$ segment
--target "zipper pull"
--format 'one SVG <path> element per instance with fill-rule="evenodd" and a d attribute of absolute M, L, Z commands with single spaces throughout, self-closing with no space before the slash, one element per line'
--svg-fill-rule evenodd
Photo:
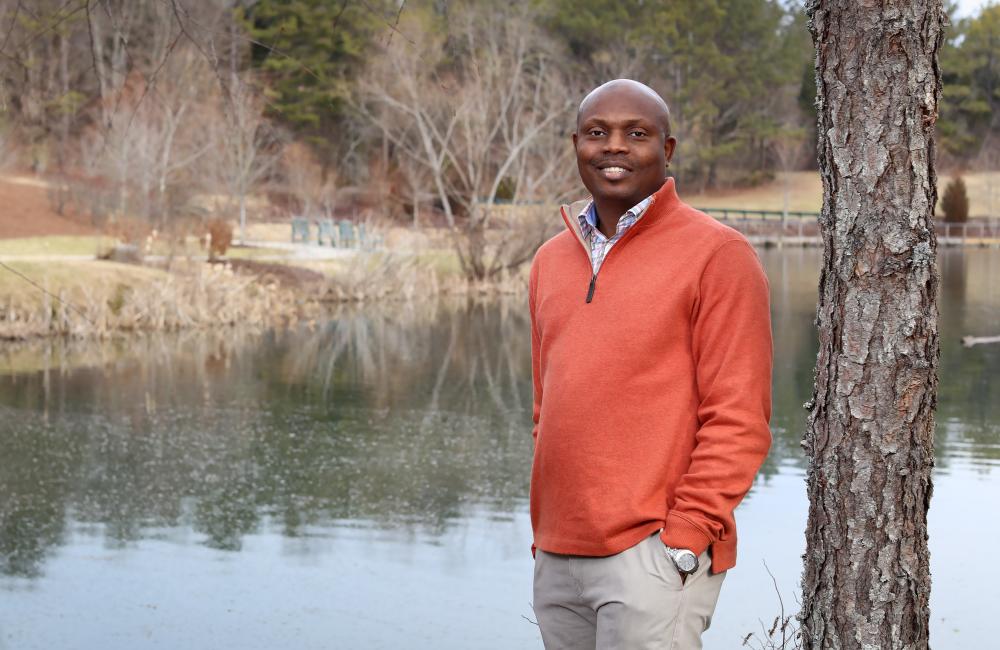
<path fill-rule="evenodd" d="M 591 303 L 595 292 L 596 278 L 596 272 L 592 277 L 590 281 L 587 295 L 586 299 L 586 303 Z"/>

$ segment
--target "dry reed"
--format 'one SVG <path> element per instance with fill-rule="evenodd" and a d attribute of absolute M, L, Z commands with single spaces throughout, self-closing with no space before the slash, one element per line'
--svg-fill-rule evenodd
<path fill-rule="evenodd" d="M 457 273 L 443 273 L 413 256 L 380 253 L 355 256 L 320 283 L 297 275 L 322 276 L 292 266 L 287 273 L 274 273 L 268 265 L 241 264 L 239 271 L 226 264 L 178 263 L 162 275 L 115 281 L 94 281 L 85 275 L 56 289 L 9 295 L 0 305 L 0 340 L 26 340 L 41 337 L 106 338 L 118 333 L 203 329 L 236 326 L 271 327 L 316 322 L 331 303 L 365 303 L 389 301 L 417 302 L 443 296 L 456 296 L 471 300 L 490 300 L 499 296 L 524 294 L 526 285 L 525 273 L 503 273 L 490 282 L 471 283 Z"/>
<path fill-rule="evenodd" d="M 527 284 L 526 273 L 503 271 L 492 280 L 479 282 L 470 281 L 458 273 L 442 273 L 429 264 L 420 262 L 417 257 L 389 254 L 357 255 L 328 280 L 324 296 L 326 302 L 363 302 L 389 300 L 418 300 L 441 296 L 458 296 L 487 299 L 503 295 L 516 295 L 525 293 Z"/>
<path fill-rule="evenodd" d="M 83 281 L 75 286 L 61 288 L 53 294 L 42 292 L 34 296 L 9 297 L 0 312 L 0 339 L 21 340 L 43 336 L 93 337 L 104 338 L 116 332 L 143 331 L 173 331 L 191 328 L 209 328 L 238 325 L 263 327 L 289 323 L 310 315 L 317 307 L 299 299 L 294 293 L 283 289 L 275 282 L 261 282 L 256 276 L 236 274 L 229 266 L 200 264 L 188 269 L 171 272 L 154 282 L 94 286 Z"/>

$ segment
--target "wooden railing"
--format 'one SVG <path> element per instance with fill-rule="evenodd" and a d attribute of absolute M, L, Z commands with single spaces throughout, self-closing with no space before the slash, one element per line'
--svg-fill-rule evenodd
<path fill-rule="evenodd" d="M 786 213 L 781 211 L 726 208 L 709 208 L 701 207 L 700 210 L 743 233 L 754 243 L 763 244 L 815 245 L 821 244 L 818 221 L 819 213 L 798 211 L 790 211 Z"/>
<path fill-rule="evenodd" d="M 939 221 L 935 224 L 939 243 L 946 245 L 983 245 L 1000 246 L 1000 221 L 993 219 L 989 220 L 977 220 L 964 223 L 947 223 Z"/>
<path fill-rule="evenodd" d="M 818 220 L 819 213 L 798 211 L 752 210 L 729 208 L 702 208 L 700 210 L 733 227 L 758 243 L 820 244 Z M 946 223 L 940 220 L 936 221 L 935 226 L 939 244 L 946 246 L 1000 246 L 1000 219 L 976 219 L 966 223 Z"/>
<path fill-rule="evenodd" d="M 738 219 L 747 219 L 780 220 L 784 217 L 799 219 L 806 219 L 817 220 L 819 216 L 819 212 L 791 211 L 786 212 L 773 210 L 754 210 L 730 208 L 708 208 L 702 207 L 698 209 L 721 220 Z"/>

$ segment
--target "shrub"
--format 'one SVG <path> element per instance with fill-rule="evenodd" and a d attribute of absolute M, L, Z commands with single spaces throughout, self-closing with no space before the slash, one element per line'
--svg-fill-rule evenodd
<path fill-rule="evenodd" d="M 209 243 L 209 253 L 210 259 L 216 259 L 220 257 L 224 257 L 232 241 L 233 231 L 231 224 L 227 221 L 221 218 L 212 220 L 208 223 Z"/>
<path fill-rule="evenodd" d="M 941 207 L 946 222 L 955 223 L 963 223 L 968 220 L 969 208 L 969 201 L 965 183 L 960 175 L 956 175 L 954 179 L 948 183 L 941 201 Z"/>

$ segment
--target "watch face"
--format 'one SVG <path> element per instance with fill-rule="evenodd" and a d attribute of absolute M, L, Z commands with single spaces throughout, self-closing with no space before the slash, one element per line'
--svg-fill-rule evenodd
<path fill-rule="evenodd" d="M 697 558 L 692 551 L 684 551 L 676 554 L 676 563 L 679 569 L 680 570 L 686 573 L 690 573 L 696 570 L 698 563 Z"/>

